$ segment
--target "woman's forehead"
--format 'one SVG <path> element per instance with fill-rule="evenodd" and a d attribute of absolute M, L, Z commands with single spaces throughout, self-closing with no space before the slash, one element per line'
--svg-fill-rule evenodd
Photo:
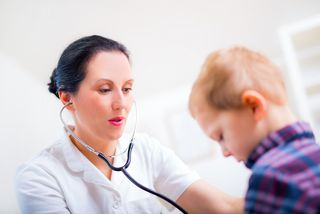
<path fill-rule="evenodd" d="M 127 81 L 133 79 L 130 64 L 127 58 L 123 53 L 119 52 L 100 52 L 95 55 L 88 63 L 86 69 L 87 75 L 86 73 L 86 78 L 90 79 L 94 81 L 97 81 L 101 79 L 106 79 L 112 81 L 116 81 L 121 79 L 123 81 Z"/>

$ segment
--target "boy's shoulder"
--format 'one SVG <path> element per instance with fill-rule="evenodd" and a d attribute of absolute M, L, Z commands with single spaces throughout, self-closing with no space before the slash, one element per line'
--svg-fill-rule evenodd
<path fill-rule="evenodd" d="M 280 173 L 284 175 L 293 175 L 297 173 L 302 173 L 314 168 L 320 169 L 320 145 L 314 141 L 310 139 L 307 140 L 299 140 L 288 143 L 284 143 L 270 150 L 264 154 L 262 156 L 256 163 L 252 169 L 253 173 L 265 172 L 266 174 L 267 171 Z M 320 173 L 317 173 L 318 175 L 320 177 Z"/>

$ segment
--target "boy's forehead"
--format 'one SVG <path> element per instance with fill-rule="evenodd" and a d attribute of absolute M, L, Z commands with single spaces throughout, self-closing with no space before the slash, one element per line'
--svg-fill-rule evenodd
<path fill-rule="evenodd" d="M 196 101 L 197 103 L 192 110 L 193 112 L 193 116 L 196 117 L 211 118 L 217 116 L 221 111 L 209 105 L 209 104 L 206 100 L 202 99 L 198 99 L 200 100 Z"/>
<path fill-rule="evenodd" d="M 190 100 L 189 107 L 192 115 L 197 114 L 202 111 L 205 107 L 207 105 L 203 96 L 204 95 L 200 95 L 202 94 L 198 92 L 197 93 L 193 93 L 191 97 L 190 96 Z"/>

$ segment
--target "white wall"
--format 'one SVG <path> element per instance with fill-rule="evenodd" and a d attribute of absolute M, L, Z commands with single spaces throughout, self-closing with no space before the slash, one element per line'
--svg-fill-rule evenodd
<path fill-rule="evenodd" d="M 57 61 L 58 57 L 66 45 L 80 36 L 92 34 L 100 34 L 119 40 L 128 46 L 132 53 L 134 69 L 140 83 L 137 88 L 138 96 L 144 97 L 188 83 L 194 79 L 205 56 L 214 49 L 235 44 L 243 44 L 262 51 L 272 58 L 277 58 L 281 56 L 281 52 L 278 37 L 276 31 L 281 25 L 307 17 L 320 12 L 320 2 L 316 0 L 240 0 L 236 1 L 230 0 L 221 1 L 215 0 L 178 0 L 174 1 L 166 0 L 157 1 L 139 0 L 96 0 L 92 1 L 76 0 L 56 0 L 52 1 L 34 0 L 25 1 L 15 0 L 0 0 L 0 50 L 17 60 L 29 73 L 37 78 L 42 84 L 46 83 L 49 75 Z"/>
<path fill-rule="evenodd" d="M 13 60 L 7 57 L 0 52 L 0 68 L 1 74 L 0 83 L 1 87 L 0 94 L 1 103 L 0 112 L 0 141 L 1 145 L 0 156 L 0 186 L 1 190 L 0 197 L 0 213 L 18 213 L 15 199 L 13 182 L 16 168 L 20 163 L 27 160 L 47 146 L 55 139 L 59 136 L 60 128 L 57 115 L 59 108 L 58 103 L 46 92 L 46 88 L 33 78 Z"/>
<path fill-rule="evenodd" d="M 166 144 L 174 148 L 174 141 L 171 135 L 166 132 L 165 118 L 157 118 L 148 122 L 147 118 L 158 105 L 150 106 L 150 100 L 158 100 L 179 88 L 189 87 L 196 76 L 203 61 L 209 52 L 217 48 L 229 46 L 233 44 L 242 44 L 263 52 L 281 64 L 282 58 L 277 32 L 280 26 L 320 13 L 320 1 L 316 0 L 228 0 L 224 1 L 212 0 L 183 1 L 113 0 L 97 0 L 91 1 L 71 0 L 67 1 L 59 0 L 50 1 L 36 0 L 23 1 L 13 0 L 0 0 L 0 100 L 0 141 L 1 145 L 0 156 L 0 213 L 18 213 L 13 192 L 13 178 L 15 169 L 18 164 L 30 158 L 53 141 L 60 131 L 61 126 L 58 119 L 59 102 L 47 92 L 46 83 L 64 47 L 73 40 L 85 35 L 100 34 L 121 41 L 131 50 L 136 81 L 136 95 L 142 109 L 139 115 L 141 122 L 139 129 L 145 130 L 158 137 Z M 243 194 L 248 173 L 242 166 L 230 159 L 221 159 L 216 148 L 212 158 L 205 158 L 198 162 L 189 162 L 190 166 L 211 182 L 226 191 L 235 195 Z M 166 108 L 171 106 L 169 102 L 165 102 Z M 234 177 L 239 177 L 236 182 Z"/>

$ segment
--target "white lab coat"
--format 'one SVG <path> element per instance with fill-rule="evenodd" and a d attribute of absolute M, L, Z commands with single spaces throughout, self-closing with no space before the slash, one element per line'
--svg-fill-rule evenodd
<path fill-rule="evenodd" d="M 61 214 L 65 213 L 84 214 L 91 213 L 95 214 L 102 213 L 165 213 L 167 212 L 156 197 L 140 189 L 133 184 L 120 172 L 113 172 L 111 180 L 109 180 L 71 143 L 66 133 L 62 138 L 54 144 L 43 151 L 34 158 L 18 168 L 16 178 L 16 192 L 19 205 L 22 213 L 54 213 Z M 141 134 L 137 134 L 135 138 L 131 161 L 128 171 L 135 179 L 144 185 L 161 193 L 176 201 L 179 196 L 194 182 L 200 178 L 195 172 L 191 172 L 177 157 L 172 151 L 159 144 L 156 140 L 146 135 Z M 120 140 L 117 146 L 117 153 L 124 150 L 128 146 L 130 139 L 128 135 L 124 135 Z M 115 158 L 114 166 L 122 165 L 126 160 L 127 155 L 123 155 Z M 172 208 L 169 204 L 165 205 L 170 209 Z"/>

